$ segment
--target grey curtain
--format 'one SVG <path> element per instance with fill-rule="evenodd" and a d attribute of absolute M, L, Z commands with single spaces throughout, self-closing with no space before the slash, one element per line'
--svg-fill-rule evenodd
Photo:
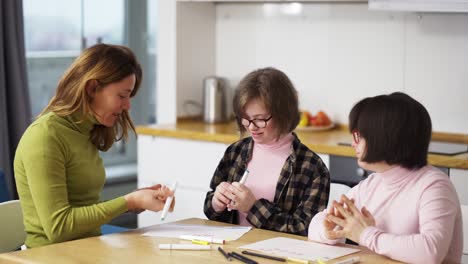
<path fill-rule="evenodd" d="M 13 163 L 15 151 L 20 138 L 32 119 L 28 88 L 24 38 L 23 13 L 23 0 L 0 0 L 0 167 L 4 171 L 9 194 L 11 199 L 17 199 L 13 170 Z"/>

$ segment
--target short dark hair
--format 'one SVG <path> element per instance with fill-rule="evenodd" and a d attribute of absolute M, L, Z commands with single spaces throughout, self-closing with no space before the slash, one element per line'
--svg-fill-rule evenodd
<path fill-rule="evenodd" d="M 408 169 L 417 169 L 427 165 L 427 156 L 429 143 L 431 138 L 432 130 L 431 118 L 425 107 L 420 103 L 406 94 L 400 92 L 396 92 L 389 95 L 382 95 L 366 98 L 358 102 L 352 109 L 349 115 L 349 128 L 351 133 L 355 130 L 359 131 L 360 136 L 366 140 L 366 149 L 362 161 L 370 163 L 384 161 L 391 165 L 399 165 Z"/>
<path fill-rule="evenodd" d="M 246 131 L 245 127 L 241 124 L 241 119 L 245 114 L 244 108 L 247 103 L 253 99 L 259 99 L 264 103 L 266 110 L 270 112 L 278 127 L 278 137 L 283 134 L 293 131 L 299 122 L 300 117 L 297 92 L 292 83 L 285 73 L 277 69 L 270 67 L 255 70 L 246 75 L 240 82 L 234 96 L 233 103 L 233 108 L 236 118 L 238 127 L 242 134 Z"/>

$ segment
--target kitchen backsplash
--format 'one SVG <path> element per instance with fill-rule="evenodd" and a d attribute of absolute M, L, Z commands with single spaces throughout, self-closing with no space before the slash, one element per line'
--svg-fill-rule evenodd
<path fill-rule="evenodd" d="M 432 117 L 434 130 L 448 132 L 468 134 L 468 38 L 468 14 L 424 14 L 381 11 L 369 11 L 366 4 L 320 3 L 261 4 L 224 3 L 216 5 L 216 25 L 215 62 L 216 74 L 228 78 L 231 86 L 235 86 L 242 77 L 250 71 L 259 67 L 274 66 L 286 72 L 299 91 L 301 107 L 312 111 L 325 110 L 335 120 L 341 123 L 347 123 L 347 115 L 353 104 L 364 97 L 396 91 L 403 91 L 414 97 L 426 106 Z"/>

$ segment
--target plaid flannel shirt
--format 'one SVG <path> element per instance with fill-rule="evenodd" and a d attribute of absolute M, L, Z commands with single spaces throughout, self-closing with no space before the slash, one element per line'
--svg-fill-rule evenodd
<path fill-rule="evenodd" d="M 292 133 L 295 138 L 292 143 L 291 152 L 282 169 L 277 184 L 273 203 L 263 198 L 256 201 L 246 216 L 247 220 L 253 227 L 289 233 L 306 236 L 310 222 L 314 215 L 326 208 L 329 196 L 330 180 L 329 171 L 318 155 L 301 143 L 296 134 Z M 251 158 L 253 147 L 253 139 L 249 137 L 236 142 L 229 146 L 215 171 L 210 184 L 211 191 L 207 193 L 204 206 L 204 213 L 211 220 L 238 224 L 238 212 L 225 210 L 219 214 L 212 209 L 212 200 L 216 187 L 222 182 L 234 182 L 240 180 Z"/>

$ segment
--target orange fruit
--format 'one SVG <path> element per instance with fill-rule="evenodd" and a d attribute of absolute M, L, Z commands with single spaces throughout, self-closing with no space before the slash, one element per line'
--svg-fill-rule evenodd
<path fill-rule="evenodd" d="M 330 119 L 326 113 L 322 111 L 318 111 L 316 119 L 319 120 L 316 122 L 318 126 L 327 126 L 331 124 L 332 123 Z"/>

